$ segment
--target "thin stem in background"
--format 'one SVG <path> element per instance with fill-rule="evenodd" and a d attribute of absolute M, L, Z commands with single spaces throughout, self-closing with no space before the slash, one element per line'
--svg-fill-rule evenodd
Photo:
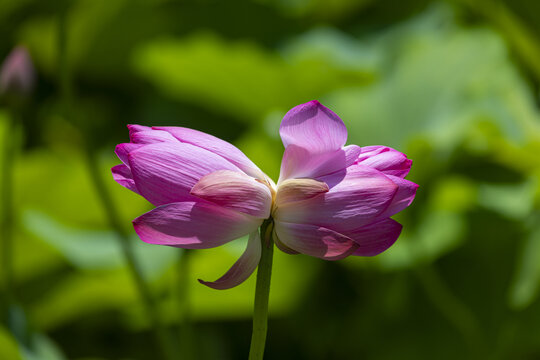
<path fill-rule="evenodd" d="M 485 343 L 479 323 L 474 314 L 451 290 L 443 280 L 440 275 L 432 265 L 427 265 L 414 269 L 414 273 L 423 287 L 429 299 L 434 305 L 461 334 L 469 346 L 473 354 L 480 356 L 485 355 L 486 351 Z"/>
<path fill-rule="evenodd" d="M 253 329 L 249 356 L 249 360 L 263 360 L 267 331 L 269 294 L 270 289 L 274 244 L 272 238 L 273 225 L 271 221 L 266 221 L 261 227 L 261 232 L 262 252 L 260 261 L 258 266 L 254 305 L 253 324 Z"/>
<path fill-rule="evenodd" d="M 104 211 L 111 227 L 115 232 L 129 269 L 131 273 L 148 317 L 155 332 L 158 343 L 164 354 L 167 358 L 173 359 L 174 349 L 171 343 L 169 336 L 160 319 L 157 305 L 143 276 L 143 274 L 133 252 L 133 248 L 130 242 L 128 233 L 124 229 L 113 200 L 99 172 L 99 167 L 92 151 L 87 148 L 86 153 L 86 157 L 90 175 L 99 197 L 102 203 Z"/>
<path fill-rule="evenodd" d="M 3 153 L 1 175 L 1 206 L 0 213 L 1 217 L 0 226 L 0 235 L 2 250 L 1 264 L 4 277 L 4 288 L 7 304 L 13 302 L 14 298 L 13 261 L 13 227 L 14 223 L 13 194 L 13 161 L 15 154 L 16 136 L 14 136 L 15 122 L 9 115 L 5 131 L 4 138 L 2 139 Z"/>
<path fill-rule="evenodd" d="M 87 142 L 84 146 L 85 156 L 90 176 L 102 204 L 105 215 L 107 218 L 111 227 L 115 232 L 119 243 L 147 315 L 156 336 L 157 344 L 166 359 L 174 359 L 175 350 L 168 333 L 161 321 L 159 315 L 157 305 L 145 280 L 139 265 L 136 259 L 129 239 L 129 235 L 124 228 L 112 197 L 109 192 L 99 172 L 99 167 L 92 148 Z M 71 110 L 72 108 L 72 87 L 67 54 L 67 9 L 63 9 L 60 13 L 58 27 L 58 57 L 60 89 L 62 103 L 64 114 L 67 118 L 74 120 L 74 115 Z"/>
<path fill-rule="evenodd" d="M 2 160 L 0 193 L 1 203 L 0 213 L 2 218 L 0 220 L 1 264 L 4 277 L 3 302 L 2 314 L 5 318 L 7 327 L 19 343 L 31 348 L 31 333 L 24 310 L 18 300 L 15 285 L 15 273 L 14 265 L 15 251 L 14 242 L 15 210 L 13 198 L 14 190 L 14 165 L 20 144 L 21 136 L 21 128 L 18 115 L 19 106 L 13 106 L 6 125 L 4 137 L 1 144 L 4 146 Z"/>

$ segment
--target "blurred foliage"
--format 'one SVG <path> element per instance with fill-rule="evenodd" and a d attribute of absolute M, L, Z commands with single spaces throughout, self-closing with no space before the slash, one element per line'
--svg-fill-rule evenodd
<path fill-rule="evenodd" d="M 200 285 L 195 279 L 214 280 L 223 274 L 244 250 L 245 238 L 215 249 L 190 252 L 145 244 L 136 238 L 129 221 L 151 208 L 147 202 L 113 182 L 108 169 L 118 162 L 113 153 L 114 144 L 127 141 L 127 123 L 192 127 L 233 142 L 276 180 L 283 150 L 277 131 L 283 114 L 294 105 L 316 98 L 340 115 L 349 129 L 349 143 L 364 145 L 382 144 L 395 147 L 414 160 L 410 179 L 421 185 L 413 206 L 395 217 L 404 225 L 403 235 L 391 249 L 375 258 L 351 258 L 333 263 L 276 252 L 271 294 L 267 359 L 453 359 L 457 358 L 540 359 L 540 114 L 538 97 L 540 44 L 539 6 L 537 2 L 492 0 L 404 1 L 234 0 L 229 2 L 154 0 L 141 1 L 69 0 L 54 2 L 3 0 L 0 4 L 0 56 L 4 57 L 17 42 L 27 44 L 40 76 L 34 96 L 23 110 L 0 104 L 0 136 L 13 116 L 25 128 L 15 166 L 15 267 L 17 300 L 26 318 L 10 307 L 10 319 L 0 330 L 0 359 L 154 359 L 156 353 L 145 314 L 86 165 L 84 146 L 91 146 L 114 200 L 165 323 L 182 345 L 186 312 L 197 359 L 238 359 L 246 356 L 249 343 L 254 279 L 228 291 L 216 291 Z M 61 15 L 66 17 L 66 64 L 72 83 L 73 113 L 63 113 L 59 82 L 58 25 Z M 188 309 L 180 307 L 181 278 L 187 279 Z M 7 328 L 14 321 L 31 334 L 27 340 Z M 186 274 L 178 274 L 185 259 L 189 259 Z"/>

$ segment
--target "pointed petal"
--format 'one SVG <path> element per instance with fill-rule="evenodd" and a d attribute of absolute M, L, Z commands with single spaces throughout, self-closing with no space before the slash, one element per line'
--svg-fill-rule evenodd
<path fill-rule="evenodd" d="M 357 162 L 363 165 L 372 167 L 382 172 L 387 175 L 397 176 L 403 178 L 409 173 L 412 164 L 412 160 L 408 159 L 405 154 L 385 146 L 367 146 L 361 148 L 361 153 L 358 158 Z"/>
<path fill-rule="evenodd" d="M 337 115 L 314 99 L 313 101 L 299 105 L 290 110 L 284 117 L 279 130 L 283 143 L 286 149 L 289 145 L 295 145 L 303 148 L 313 154 L 317 154 L 339 150 L 345 145 L 347 138 L 347 130 L 345 124 Z"/>
<path fill-rule="evenodd" d="M 218 170 L 227 170 L 240 171 L 237 167 L 216 154 L 190 144 L 180 143 L 162 142 L 143 146 L 133 151 L 128 154 L 129 163 L 133 177 L 140 194 L 155 205 L 160 205 L 184 200 L 190 197 L 190 190 L 203 176 Z"/>
<path fill-rule="evenodd" d="M 272 195 L 268 187 L 242 172 L 226 170 L 219 170 L 202 177 L 191 190 L 191 194 L 215 203 L 227 208 L 233 209 L 253 216 L 259 218 L 265 219 L 269 217 L 272 204 Z"/>
<path fill-rule="evenodd" d="M 400 234 L 403 226 L 391 218 L 387 218 L 380 221 L 367 225 L 346 233 L 350 237 L 358 244 L 358 247 L 353 254 L 357 256 L 374 256 L 379 254 L 386 250 L 395 243 Z"/>
<path fill-rule="evenodd" d="M 329 187 L 326 183 L 312 179 L 290 179 L 281 183 L 277 192 L 275 201 L 276 207 L 291 202 L 299 201 L 308 199 L 329 191 Z"/>
<path fill-rule="evenodd" d="M 414 199 L 417 191 L 418 185 L 410 181 L 400 178 L 400 177 L 388 175 L 388 178 L 392 180 L 398 187 L 398 189 L 389 206 L 385 211 L 380 217 L 388 217 L 393 215 L 401 211 L 410 205 Z"/>
<path fill-rule="evenodd" d="M 327 193 L 302 201 L 289 203 L 281 206 L 274 213 L 275 220 L 298 223 L 310 223 L 329 228 L 341 232 L 369 224 L 373 221 L 388 208 L 398 188 L 394 182 L 377 170 L 359 165 L 352 165 L 343 173 L 338 172 L 331 175 L 318 178 L 317 180 L 326 182 L 330 189 Z"/>
<path fill-rule="evenodd" d="M 137 218 L 133 222 L 135 231 L 144 242 L 154 244 L 174 246 L 189 249 L 200 249 L 216 247 L 257 230 L 262 220 L 201 200 L 199 201 L 191 201 L 179 202 L 160 206 Z"/>
<path fill-rule="evenodd" d="M 174 137 L 181 142 L 191 144 L 201 148 L 205 149 L 222 157 L 238 167 L 247 174 L 260 179 L 264 179 L 264 173 L 244 154 L 235 146 L 225 141 L 211 135 L 192 129 L 180 127 L 153 127 L 153 129 L 161 130 L 169 132 Z"/>
<path fill-rule="evenodd" d="M 275 221 L 275 232 L 280 241 L 289 248 L 300 253 L 328 260 L 338 260 L 346 257 L 352 254 L 355 250 L 357 246 L 353 240 L 344 235 L 324 227 L 309 224 L 287 223 L 289 222 Z"/>
<path fill-rule="evenodd" d="M 361 151 L 361 147 L 354 145 L 350 145 L 335 151 L 318 154 L 312 154 L 307 150 L 295 145 L 291 145 L 286 148 L 283 156 L 278 184 L 287 179 L 296 178 L 314 178 L 330 174 L 338 171 L 343 170 L 353 164 L 356 160 Z"/>
<path fill-rule="evenodd" d="M 113 179 L 118 183 L 123 186 L 136 193 L 139 194 L 134 181 L 130 169 L 125 165 L 121 164 L 121 165 L 114 166 L 111 170 L 113 175 Z"/>
<path fill-rule="evenodd" d="M 257 230 L 250 234 L 245 252 L 242 255 L 230 269 L 219 279 L 213 282 L 209 282 L 199 279 L 200 283 L 212 288 L 220 290 L 228 289 L 236 286 L 247 280 L 257 267 L 260 261 L 262 248 L 261 245 L 261 239 Z"/>

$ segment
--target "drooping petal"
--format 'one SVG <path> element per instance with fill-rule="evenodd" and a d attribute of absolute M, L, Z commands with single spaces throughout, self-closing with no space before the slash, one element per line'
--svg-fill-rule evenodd
<path fill-rule="evenodd" d="M 344 235 L 324 227 L 308 224 L 303 224 L 275 221 L 275 232 L 280 242 L 289 248 L 300 253 L 328 260 L 338 260 L 346 257 L 350 255 L 356 250 L 357 246 L 353 240 Z"/>
<path fill-rule="evenodd" d="M 204 200 L 172 203 L 160 206 L 144 214 L 133 221 L 135 231 L 144 242 L 154 244 L 174 246 L 189 249 L 200 249 L 216 247 L 250 233 L 256 230 L 263 220 L 252 217 L 208 202 Z"/>
<path fill-rule="evenodd" d="M 269 217 L 272 204 L 272 196 L 269 187 L 259 182 L 242 172 L 226 170 L 218 170 L 202 177 L 194 186 L 191 190 L 191 194 L 215 203 L 227 208 L 230 208 L 253 216 L 259 218 L 265 219 Z"/>
<path fill-rule="evenodd" d="M 232 144 L 213 136 L 196 130 L 180 127 L 153 127 L 153 129 L 161 130 L 169 132 L 174 137 L 181 142 L 191 144 L 209 151 L 223 157 L 249 175 L 260 179 L 264 179 L 264 174 L 245 154 Z"/>
<path fill-rule="evenodd" d="M 326 183 L 312 179 L 290 179 L 281 183 L 277 192 L 275 201 L 276 207 L 287 204 L 287 203 L 305 200 L 329 191 L 329 187 Z"/>
<path fill-rule="evenodd" d="M 288 111 L 282 121 L 279 131 L 285 148 L 294 145 L 301 147 L 313 154 L 317 154 L 339 150 L 345 145 L 347 138 L 347 130 L 345 124 L 337 115 L 314 99 L 313 101 L 299 105 Z"/>
<path fill-rule="evenodd" d="M 403 178 L 409 173 L 412 164 L 412 160 L 408 159 L 405 154 L 385 146 L 367 146 L 361 148 L 361 152 L 358 158 L 357 162 L 363 165 L 372 167 L 382 172 L 387 175 L 397 176 Z"/>
<path fill-rule="evenodd" d="M 228 289 L 236 286 L 247 280 L 257 267 L 261 257 L 261 239 L 257 230 L 250 234 L 245 252 L 242 255 L 235 263 L 222 277 L 215 281 L 210 282 L 199 279 L 199 282 L 209 287 L 220 290 Z"/>
<path fill-rule="evenodd" d="M 410 181 L 396 176 L 388 175 L 388 178 L 392 180 L 398 187 L 398 189 L 389 206 L 385 211 L 380 217 L 388 217 L 393 215 L 401 211 L 410 205 L 414 199 L 417 191 L 418 185 Z"/>
<path fill-rule="evenodd" d="M 354 145 L 350 145 L 335 151 L 317 154 L 313 154 L 301 147 L 294 145 L 289 145 L 285 150 L 281 165 L 279 184 L 287 179 L 307 177 L 308 178 L 314 178 L 330 174 L 340 170 L 343 170 L 353 164 L 356 160 L 361 151 L 361 147 Z"/>
<path fill-rule="evenodd" d="M 402 229 L 402 225 L 390 218 L 384 219 L 348 232 L 345 234 L 355 241 L 358 247 L 354 252 L 353 255 L 362 256 L 374 256 L 380 254 L 394 244 L 400 234 Z"/>
<path fill-rule="evenodd" d="M 344 175 L 340 172 L 318 178 L 319 181 L 323 181 L 329 185 L 330 191 L 313 198 L 297 202 L 293 202 L 280 206 L 275 212 L 274 216 L 276 220 L 298 223 L 309 223 L 329 228 L 341 232 L 369 224 L 387 209 L 398 188 L 394 182 L 377 170 L 359 165 L 354 165 L 346 169 Z"/>
<path fill-rule="evenodd" d="M 121 164 L 121 165 L 114 166 L 111 170 L 113 175 L 113 179 L 118 183 L 123 186 L 136 193 L 139 193 L 137 189 L 130 170 L 126 165 Z"/>
<path fill-rule="evenodd" d="M 160 142 L 144 146 L 128 153 L 129 163 L 133 177 L 140 194 L 156 206 L 183 200 L 190 196 L 190 190 L 203 176 L 218 170 L 225 170 L 240 171 L 236 166 L 217 155 L 202 148 L 185 143 Z"/>

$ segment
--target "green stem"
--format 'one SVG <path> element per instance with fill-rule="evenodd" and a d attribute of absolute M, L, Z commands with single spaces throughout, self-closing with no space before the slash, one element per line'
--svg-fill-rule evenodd
<path fill-rule="evenodd" d="M 272 268 L 273 252 L 274 244 L 272 238 L 273 223 L 270 221 L 265 222 L 261 227 L 261 232 L 262 252 L 260 261 L 258 266 L 254 305 L 253 324 L 253 329 L 249 356 L 249 360 L 262 360 L 263 358 L 267 332 L 268 312 L 268 307 Z"/>
<path fill-rule="evenodd" d="M 86 156 L 90 174 L 98 195 L 101 200 L 104 211 L 111 227 L 115 231 L 119 243 L 141 299 L 148 317 L 155 332 L 156 338 L 160 347 L 166 358 L 173 359 L 174 350 L 167 332 L 164 327 L 160 319 L 157 309 L 157 305 L 150 291 L 134 254 L 132 245 L 130 243 L 129 236 L 123 226 L 112 198 L 102 178 L 99 173 L 99 169 L 94 154 L 87 148 Z"/>
<path fill-rule="evenodd" d="M 144 278 L 131 246 L 128 233 L 124 228 L 114 202 L 99 172 L 99 167 L 92 148 L 87 141 L 84 146 L 86 160 L 90 176 L 95 188 L 102 203 L 103 209 L 111 227 L 116 234 L 124 256 L 147 315 L 149 319 L 155 334 L 158 346 L 166 359 L 174 359 L 175 350 L 170 337 L 160 319 L 156 303 Z M 72 109 L 72 86 L 67 55 L 67 8 L 62 10 L 59 17 L 58 30 L 58 56 L 60 91 L 64 114 L 68 119 L 76 120 Z"/>
<path fill-rule="evenodd" d="M 485 353 L 485 345 L 481 330 L 479 323 L 471 309 L 457 297 L 445 283 L 433 265 L 427 265 L 418 268 L 414 271 L 425 291 L 427 296 L 435 306 L 462 335 L 470 348 L 472 354 L 476 354 L 480 355 Z"/>
<path fill-rule="evenodd" d="M 0 238 L 2 242 L 2 257 L 1 261 L 3 269 L 4 279 L 4 288 L 8 304 L 13 301 L 14 284 L 13 273 L 13 212 L 13 161 L 15 154 L 16 137 L 15 122 L 10 115 L 7 123 L 2 144 L 4 147 L 2 163 L 2 168 L 1 205 L 0 214 L 2 217 L 0 223 Z"/>
<path fill-rule="evenodd" d="M 179 331 L 180 335 L 179 342 L 181 345 L 182 355 L 182 359 L 189 360 L 196 358 L 195 353 L 194 339 L 190 314 L 190 306 L 189 283 L 188 283 L 191 254 L 192 250 L 183 249 L 179 249 L 178 276 L 178 303 L 179 321 L 180 327 Z"/>

